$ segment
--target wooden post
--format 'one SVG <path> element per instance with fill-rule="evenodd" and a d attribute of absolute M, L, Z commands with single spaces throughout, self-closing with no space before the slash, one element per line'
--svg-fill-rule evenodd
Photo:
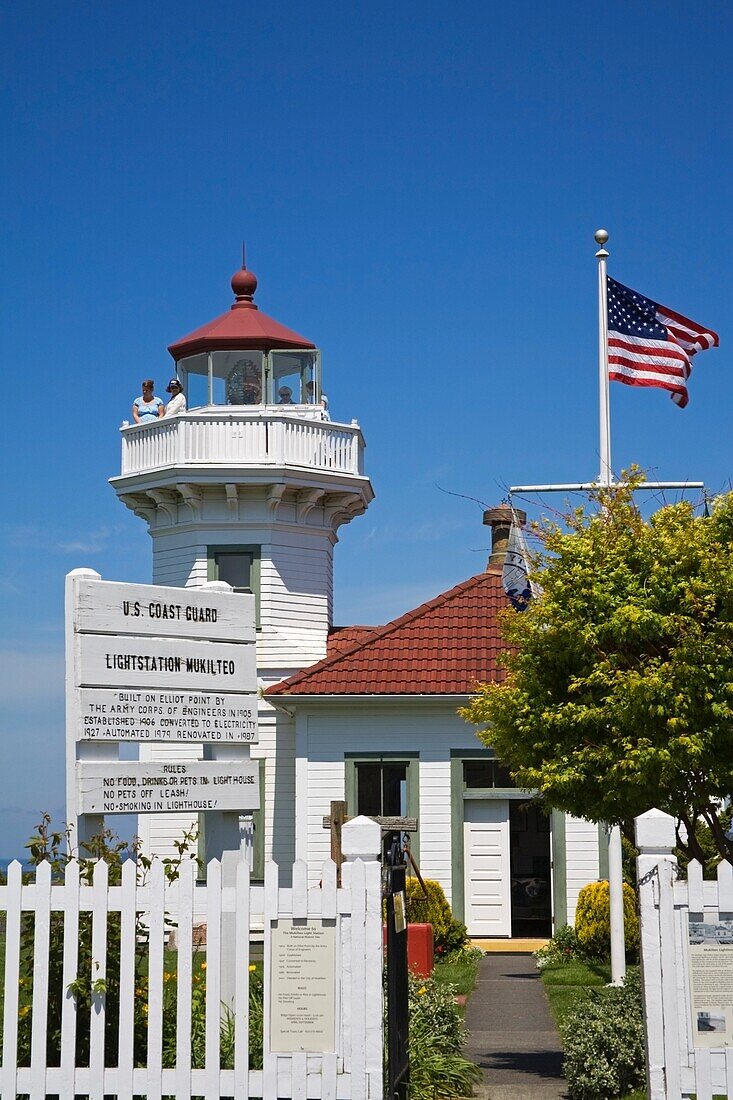
<path fill-rule="evenodd" d="M 345 801 L 333 800 L 330 804 L 330 817 L 329 821 L 330 833 L 330 858 L 336 865 L 340 882 L 340 872 L 344 858 L 342 848 L 342 828 L 347 819 L 347 807 Z"/>

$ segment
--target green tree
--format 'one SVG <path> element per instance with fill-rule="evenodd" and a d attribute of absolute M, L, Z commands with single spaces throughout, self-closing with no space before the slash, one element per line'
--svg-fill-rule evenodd
<path fill-rule="evenodd" d="M 619 823 L 630 838 L 633 817 L 656 805 L 677 818 L 679 846 L 691 857 L 706 859 L 697 836 L 708 831 L 719 857 L 733 858 L 733 845 L 725 834 L 731 817 L 724 807 L 733 789 L 733 493 L 717 499 L 710 515 L 698 516 L 687 502 L 662 507 L 646 522 L 635 505 L 633 491 L 644 479 L 633 470 L 623 484 L 594 492 L 590 505 L 546 528 L 544 549 L 534 564 L 545 593 L 524 612 L 503 612 L 507 675 L 503 683 L 484 685 L 462 715 L 479 727 L 478 735 L 509 766 L 518 785 L 539 791 L 548 804 L 589 820 Z"/>

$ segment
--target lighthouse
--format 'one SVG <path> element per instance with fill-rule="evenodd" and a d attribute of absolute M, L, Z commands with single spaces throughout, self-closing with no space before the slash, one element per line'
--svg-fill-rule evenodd
<path fill-rule="evenodd" d="M 254 300 L 258 279 L 244 266 L 231 279 L 234 301 L 226 312 L 168 347 L 187 400 L 187 412 L 144 424 L 123 424 L 121 473 L 109 480 L 120 500 L 147 524 L 153 547 L 153 584 L 193 587 L 218 579 L 255 596 L 258 675 L 264 688 L 325 657 L 332 620 L 333 552 L 339 527 L 364 512 L 375 494 L 364 468 L 364 441 L 358 422 L 330 421 L 324 386 L 322 356 L 316 345 L 262 312 Z M 260 760 L 263 812 L 255 823 L 257 857 L 288 863 L 294 856 L 292 813 L 277 827 L 278 807 L 295 789 L 295 722 L 263 701 L 259 713 L 259 742 L 251 754 Z M 149 850 L 167 854 L 191 821 L 178 815 L 140 819 L 142 841 Z M 198 754 L 191 746 L 141 745 L 141 758 L 190 759 Z"/>

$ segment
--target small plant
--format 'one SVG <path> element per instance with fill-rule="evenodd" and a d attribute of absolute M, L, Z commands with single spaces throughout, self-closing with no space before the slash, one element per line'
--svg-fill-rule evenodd
<path fill-rule="evenodd" d="M 454 918 L 442 887 L 438 881 L 428 879 L 424 881 L 427 899 L 417 878 L 408 878 L 406 882 L 407 918 L 410 923 L 430 923 L 433 928 L 435 954 L 445 955 L 463 948 L 468 941 L 466 925 Z"/>
<path fill-rule="evenodd" d="M 538 949 L 534 954 L 537 967 L 540 971 L 547 965 L 585 959 L 585 954 L 578 941 L 575 929 L 568 925 L 564 925 L 556 931 L 554 935 L 546 945 Z"/>
<path fill-rule="evenodd" d="M 409 1032 L 410 1094 L 411 1100 L 439 1100 L 472 1094 L 473 1085 L 481 1079 L 481 1071 L 477 1066 L 463 1058 L 461 1053 L 466 1040 L 466 1033 L 458 1007 L 455 1002 L 455 986 L 438 984 L 434 978 L 422 979 L 409 975 Z"/>
<path fill-rule="evenodd" d="M 623 988 L 608 987 L 588 990 L 587 995 L 565 1019 L 563 1026 L 564 1071 L 572 1100 L 614 1100 L 643 1085 L 645 1074 L 645 1037 L 639 971 L 635 969 L 628 971 Z"/>
<path fill-rule="evenodd" d="M 578 943 L 588 958 L 606 960 L 610 957 L 610 897 L 609 884 L 605 879 L 583 886 L 578 896 L 575 929 Z M 625 882 L 623 888 L 624 930 L 627 958 L 634 960 L 638 957 L 639 941 L 639 922 L 636 910 L 636 896 L 634 890 Z"/>

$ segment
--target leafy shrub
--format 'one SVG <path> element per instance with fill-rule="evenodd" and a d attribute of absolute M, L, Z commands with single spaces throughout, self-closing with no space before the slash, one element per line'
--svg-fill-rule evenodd
<path fill-rule="evenodd" d="M 575 928 L 578 943 L 588 958 L 607 960 L 610 956 L 610 901 L 609 882 L 602 880 L 585 885 L 579 893 L 577 902 Z M 636 910 L 636 896 L 634 890 L 624 882 L 623 887 L 624 927 L 627 958 L 634 959 L 638 958 L 639 940 L 639 922 Z"/>
<path fill-rule="evenodd" d="M 575 960 L 581 960 L 585 957 L 585 953 L 579 944 L 575 929 L 567 924 L 557 930 L 557 931 L 547 944 L 533 953 L 539 971 L 550 964 L 568 962 Z"/>
<path fill-rule="evenodd" d="M 410 923 L 427 923 L 432 924 L 436 954 L 445 954 L 458 950 L 466 944 L 468 939 L 466 926 L 454 918 L 441 884 L 434 880 L 425 880 L 425 888 L 428 895 L 426 899 L 419 881 L 415 878 L 408 878 L 406 882 L 407 918 Z"/>
<path fill-rule="evenodd" d="M 587 995 L 566 1018 L 563 1025 L 564 1071 L 572 1100 L 613 1100 L 643 1086 L 645 1074 L 645 1053 L 644 1026 L 639 971 L 629 970 L 623 988 L 608 987 L 588 990 Z"/>
<path fill-rule="evenodd" d="M 462 1057 L 461 1052 L 466 1040 L 466 1033 L 459 1009 L 455 1002 L 455 986 L 438 984 L 433 977 L 423 980 L 409 975 L 409 1034 L 410 1092 L 411 1100 L 438 1100 L 460 1096 L 471 1096 L 474 1083 L 481 1079 L 481 1071 L 477 1066 Z"/>

